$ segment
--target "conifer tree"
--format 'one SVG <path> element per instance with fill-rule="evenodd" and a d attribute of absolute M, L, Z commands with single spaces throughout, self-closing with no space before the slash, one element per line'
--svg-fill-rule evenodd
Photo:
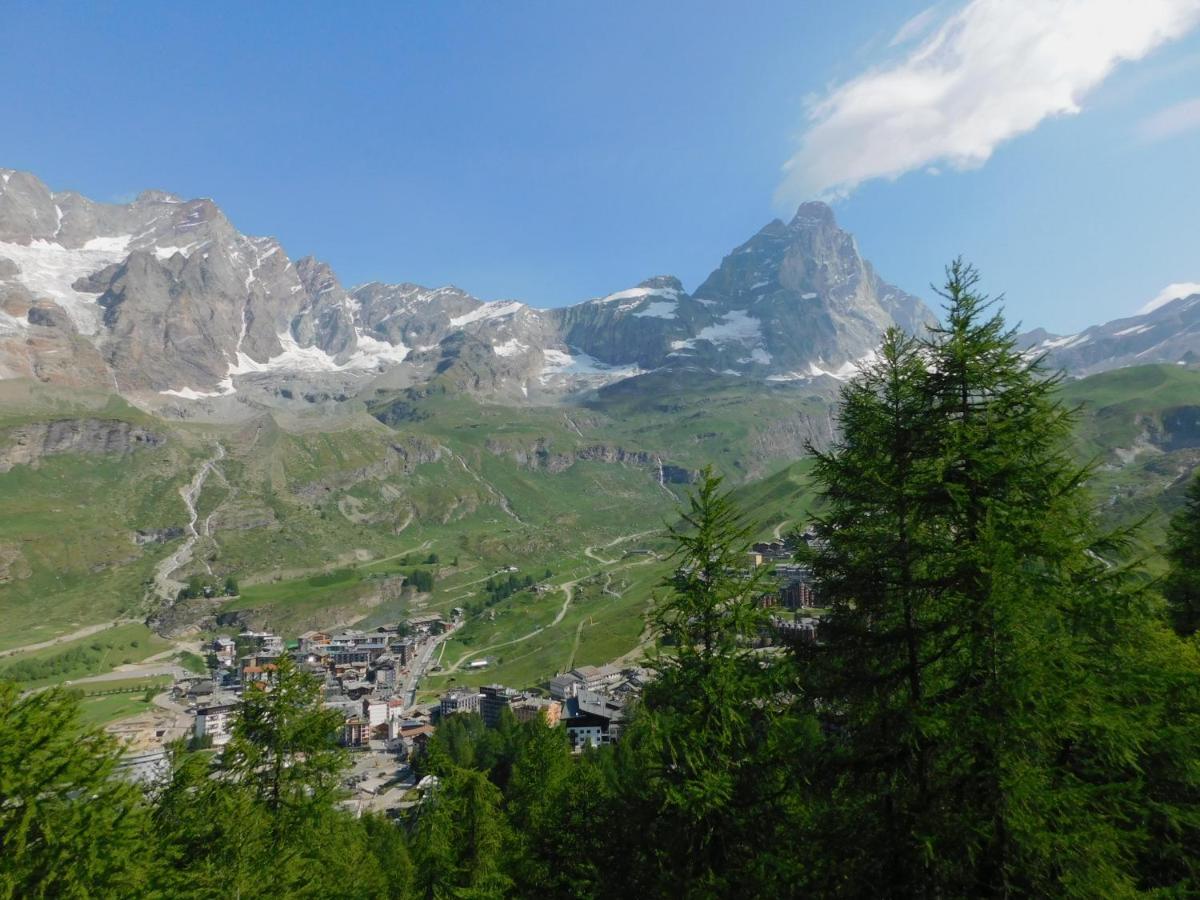
<path fill-rule="evenodd" d="M 146 896 L 155 882 L 155 862 L 148 838 L 148 811 L 140 791 L 115 774 L 121 751 L 114 740 L 98 730 L 82 727 L 76 697 L 59 688 L 21 697 L 15 684 L 0 682 L 0 898 Z"/>
<path fill-rule="evenodd" d="M 1130 569 L 1117 562 L 1120 546 L 1096 536 L 1081 470 L 1065 452 L 1072 418 L 1056 398 L 1056 380 L 1018 350 L 1014 337 L 976 288 L 978 275 L 957 261 L 947 272 L 945 321 L 917 343 L 889 334 L 878 362 L 843 395 L 841 444 L 819 456 L 816 471 L 826 504 L 816 527 L 823 542 L 813 564 L 831 611 L 818 649 L 801 663 L 805 702 L 822 716 L 833 739 L 825 756 L 823 813 L 818 832 L 827 837 L 822 887 L 827 891 L 900 895 L 1111 895 L 1129 892 L 1144 877 L 1133 861 L 1147 846 L 1143 824 L 1151 796 L 1128 786 L 1154 760 L 1165 763 L 1157 785 L 1191 783 L 1174 744 L 1151 756 L 1162 713 L 1134 702 L 1118 682 L 1132 678 L 1152 697 L 1163 680 L 1151 661 L 1164 636 Z M 1191 820 L 1186 801 L 1159 809 L 1159 824 Z M 1126 662 L 1119 677 L 1110 666 L 1114 656 Z"/>
<path fill-rule="evenodd" d="M 784 841 L 772 841 L 770 835 L 790 831 L 788 788 L 804 723 L 786 714 L 787 669 L 779 655 L 758 649 L 759 638 L 768 624 L 758 600 L 764 591 L 761 572 L 748 570 L 748 552 L 755 530 L 710 469 L 704 473 L 671 535 L 676 545 L 674 574 L 663 582 L 669 593 L 658 602 L 652 621 L 666 649 L 651 662 L 657 673 L 631 726 L 623 731 L 618 796 L 638 826 L 637 889 L 644 896 L 784 896 L 796 887 L 793 868 L 801 858 L 782 850 Z"/>
<path fill-rule="evenodd" d="M 1187 489 L 1184 504 L 1171 520 L 1166 553 L 1170 566 L 1163 588 L 1172 624 L 1178 634 L 1186 637 L 1195 634 L 1200 628 L 1200 476 L 1193 476 Z"/>

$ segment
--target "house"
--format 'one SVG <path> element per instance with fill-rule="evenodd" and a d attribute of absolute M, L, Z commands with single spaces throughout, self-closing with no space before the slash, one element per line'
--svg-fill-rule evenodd
<path fill-rule="evenodd" d="M 267 687 L 274 679 L 277 666 L 273 662 L 260 665 L 247 665 L 242 668 L 242 684 L 247 687 L 253 684 Z"/>
<path fill-rule="evenodd" d="M 521 695 L 513 689 L 499 685 L 488 685 L 480 688 L 479 710 L 484 722 L 487 727 L 495 727 L 499 722 L 503 710 L 510 707 L 514 702 L 521 699 Z"/>
<path fill-rule="evenodd" d="M 552 727 L 558 724 L 562 713 L 563 704 L 557 700 L 533 697 L 527 697 L 511 705 L 512 711 L 518 722 L 527 722 L 542 717 L 546 724 Z"/>
<path fill-rule="evenodd" d="M 439 716 L 443 718 L 458 713 L 478 713 L 480 709 L 480 703 L 482 699 L 482 693 L 471 691 L 456 690 L 449 692 L 440 699 L 439 706 Z"/>
<path fill-rule="evenodd" d="M 284 652 L 284 641 L 280 636 L 267 632 L 246 631 L 241 633 L 239 637 L 265 655 L 278 656 Z"/>
<path fill-rule="evenodd" d="M 220 746 L 228 742 L 232 734 L 232 728 L 238 706 L 238 699 L 231 697 L 218 698 L 196 707 L 193 728 L 194 737 L 198 740 L 210 738 L 213 746 Z"/>
<path fill-rule="evenodd" d="M 211 646 L 211 650 L 217 661 L 220 666 L 229 668 L 234 666 L 237 658 L 236 643 L 231 637 L 222 636 L 214 639 Z"/>
<path fill-rule="evenodd" d="M 299 648 L 301 652 L 305 654 L 320 655 L 327 650 L 330 644 L 331 636 L 327 633 L 310 629 L 299 636 Z"/>
<path fill-rule="evenodd" d="M 409 629 L 415 634 L 422 635 L 429 635 L 440 634 L 445 628 L 445 622 L 443 618 L 440 614 L 431 614 L 429 615 L 411 618 L 408 622 Z"/>

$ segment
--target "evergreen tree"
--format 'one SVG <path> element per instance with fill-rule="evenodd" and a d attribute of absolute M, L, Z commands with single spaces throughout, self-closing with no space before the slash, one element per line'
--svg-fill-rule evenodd
<path fill-rule="evenodd" d="M 785 896 L 799 889 L 795 878 L 803 858 L 787 849 L 792 837 L 773 840 L 797 827 L 789 789 L 806 735 L 805 720 L 787 716 L 788 671 L 777 654 L 761 653 L 755 646 L 767 620 L 758 602 L 762 590 L 760 573 L 747 570 L 747 553 L 755 530 L 721 487 L 721 479 L 706 471 L 671 535 L 676 544 L 676 571 L 664 584 L 671 592 L 658 603 L 652 618 L 656 630 L 673 651 L 652 661 L 657 673 L 630 727 L 623 731 L 617 792 L 643 846 L 631 859 L 637 890 L 644 896 Z"/>
<path fill-rule="evenodd" d="M 481 771 L 453 767 L 448 773 L 439 776 L 438 784 L 418 811 L 412 844 L 417 895 L 432 900 L 447 897 L 496 898 L 506 896 L 511 885 L 505 853 L 511 839 L 507 822 L 501 809 L 501 793 Z"/>
<path fill-rule="evenodd" d="M 1171 520 L 1166 553 L 1170 566 L 1163 588 L 1173 627 L 1182 636 L 1190 636 L 1200 630 L 1200 476 L 1193 476 L 1186 493 L 1184 504 Z"/>
<path fill-rule="evenodd" d="M 343 717 L 337 712 L 320 706 L 320 685 L 316 678 L 300 670 L 290 656 L 279 657 L 272 679 L 266 684 L 250 684 L 244 692 L 231 739 L 220 755 L 219 770 L 226 776 L 252 787 L 258 800 L 266 805 L 273 818 L 276 835 L 287 829 L 292 818 L 304 816 L 304 811 L 328 803 L 336 791 L 340 775 L 349 763 L 345 752 L 337 743 Z"/>
<path fill-rule="evenodd" d="M 60 688 L 21 697 L 14 684 L 0 682 L 0 898 L 146 896 L 155 882 L 155 862 L 147 838 L 148 811 L 140 791 L 116 775 L 121 748 L 102 731 L 81 727 L 77 698 Z"/>
<path fill-rule="evenodd" d="M 1056 400 L 1056 380 L 1017 350 L 1013 335 L 975 289 L 978 275 L 958 261 L 948 269 L 946 322 L 919 343 L 889 334 L 879 358 L 843 395 L 841 444 L 818 457 L 816 475 L 825 499 L 814 566 L 830 611 L 819 648 L 801 660 L 806 707 L 821 714 L 832 737 L 822 770 L 823 891 L 854 894 L 943 895 L 1044 894 L 1090 896 L 1125 894 L 1146 878 L 1133 863 L 1148 844 L 1143 826 L 1151 797 L 1129 786 L 1152 761 L 1164 764 L 1154 779 L 1163 802 L 1156 827 L 1191 821 L 1191 806 L 1166 801 L 1166 783 L 1184 788 L 1192 779 L 1180 765 L 1180 736 L 1160 741 L 1161 710 L 1144 703 L 1160 689 L 1163 633 L 1131 570 L 1109 561 L 1121 548 L 1096 536 L 1081 472 L 1065 453 L 1072 417 Z M 1146 690 L 1139 704 L 1118 683 L 1130 678 Z"/>

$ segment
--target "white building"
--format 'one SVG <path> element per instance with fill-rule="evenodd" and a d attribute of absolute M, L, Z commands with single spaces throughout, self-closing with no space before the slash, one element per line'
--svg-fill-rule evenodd
<path fill-rule="evenodd" d="M 197 740 L 211 736 L 213 746 L 220 746 L 228 742 L 231 735 L 238 704 L 235 699 L 225 698 L 219 700 L 215 699 L 197 707 L 195 717 L 193 732 Z"/>

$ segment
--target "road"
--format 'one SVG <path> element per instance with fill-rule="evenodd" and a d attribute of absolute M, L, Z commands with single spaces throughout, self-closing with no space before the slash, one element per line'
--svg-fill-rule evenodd
<path fill-rule="evenodd" d="M 589 558 L 606 565 L 610 565 L 615 564 L 619 560 L 610 560 L 602 558 L 595 552 L 597 548 L 604 549 L 608 549 L 627 541 L 633 540 L 646 535 L 655 533 L 658 529 L 654 529 L 618 537 L 603 545 L 593 545 L 585 548 L 584 553 Z"/>
<path fill-rule="evenodd" d="M 433 654 L 452 632 L 448 631 L 426 641 L 414 664 L 409 666 L 409 673 L 405 677 L 400 686 L 399 695 L 406 700 L 406 709 L 411 709 L 416 706 L 416 695 L 419 688 L 420 679 L 425 676 L 432 664 Z"/>
<path fill-rule="evenodd" d="M 83 627 L 73 632 L 40 642 L 28 644 L 0 651 L 0 658 L 21 653 L 38 650 L 87 637 L 112 628 L 127 624 L 133 624 L 138 620 L 121 618 L 110 622 Z"/>
<path fill-rule="evenodd" d="M 192 673 L 175 664 L 167 664 L 145 665 L 131 664 L 107 673 L 64 681 L 63 685 L 78 685 L 143 678 L 158 676 L 170 676 L 176 680 L 193 677 Z"/>

